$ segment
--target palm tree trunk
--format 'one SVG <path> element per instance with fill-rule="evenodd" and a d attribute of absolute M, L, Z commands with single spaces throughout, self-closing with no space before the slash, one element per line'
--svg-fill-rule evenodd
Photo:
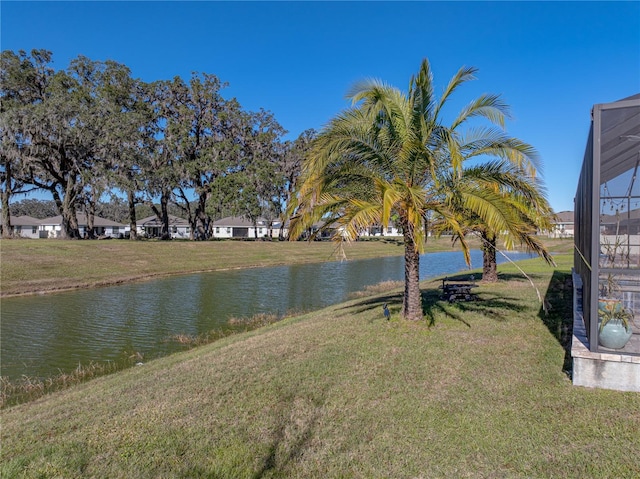
<path fill-rule="evenodd" d="M 496 239 L 495 235 L 490 235 L 483 230 L 482 235 L 483 272 L 482 279 L 483 282 L 498 282 L 496 251 Z"/>
<path fill-rule="evenodd" d="M 421 294 L 419 284 L 419 264 L 420 256 L 415 244 L 412 227 L 405 224 L 403 227 L 405 247 L 405 284 L 402 313 L 405 319 L 412 320 L 421 320 L 423 317 Z"/>

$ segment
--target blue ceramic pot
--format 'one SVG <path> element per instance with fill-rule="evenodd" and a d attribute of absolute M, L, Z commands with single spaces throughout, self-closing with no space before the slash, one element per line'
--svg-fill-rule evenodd
<path fill-rule="evenodd" d="M 632 333 L 631 328 L 625 328 L 621 321 L 612 319 L 599 330 L 599 343 L 604 347 L 612 349 L 620 349 L 624 347 L 631 337 Z"/>

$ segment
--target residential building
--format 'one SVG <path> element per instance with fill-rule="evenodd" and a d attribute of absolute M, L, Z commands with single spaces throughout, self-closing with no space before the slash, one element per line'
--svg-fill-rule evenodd
<path fill-rule="evenodd" d="M 129 230 L 129 226 L 107 219 L 98 216 L 94 216 L 93 221 L 93 232 L 95 236 L 99 237 L 120 238 L 124 237 Z M 53 217 L 47 218 L 40 220 L 41 229 L 40 238 L 56 238 L 60 237 L 62 229 L 62 216 L 58 215 Z M 78 223 L 79 232 L 81 237 L 89 236 L 87 216 L 83 213 L 78 213 L 76 216 Z"/>
<path fill-rule="evenodd" d="M 565 238 L 574 236 L 574 211 L 562 211 L 556 214 L 556 219 L 553 223 L 553 227 L 549 233 L 549 237 L 554 238 Z"/>
<path fill-rule="evenodd" d="M 150 238 L 159 238 L 162 234 L 162 222 L 154 215 L 141 219 L 136 222 L 138 235 Z M 168 215 L 169 223 L 169 234 L 172 239 L 191 239 L 191 228 L 188 221 L 182 218 L 172 215 Z"/>
<path fill-rule="evenodd" d="M 41 220 L 39 219 L 24 215 L 25 216 L 11 216 L 10 218 L 11 230 L 12 236 L 17 237 L 37 239 L 40 235 Z"/>
<path fill-rule="evenodd" d="M 260 218 L 254 223 L 242 217 L 226 217 L 213 222 L 212 227 L 212 237 L 222 239 L 236 238 L 259 239 L 267 237 L 274 238 L 278 238 L 282 228 L 282 223 L 279 221 L 275 221 L 270 225 L 266 219 Z M 283 230 L 283 235 L 287 232 Z"/>
<path fill-rule="evenodd" d="M 364 230 L 360 233 L 360 236 L 365 237 L 380 237 L 384 236 L 393 237 L 403 236 L 399 229 L 390 221 L 389 222 L 386 228 L 381 225 L 375 225 L 368 228 Z"/>

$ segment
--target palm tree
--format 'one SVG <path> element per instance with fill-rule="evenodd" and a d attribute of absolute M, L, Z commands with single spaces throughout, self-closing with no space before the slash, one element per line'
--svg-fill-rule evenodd
<path fill-rule="evenodd" d="M 468 248 L 463 238 L 463 226 L 449 204 L 449 196 L 442 188 L 441 179 L 446 172 L 454 177 L 461 176 L 463 159 L 481 155 L 490 155 L 510 161 L 528 171 L 535 171 L 535 151 L 528 145 L 505 134 L 502 128 L 508 113 L 508 106 L 497 95 L 481 95 L 462 110 L 449 126 L 444 126 L 441 118 L 442 110 L 450 96 L 464 83 L 473 79 L 476 69 L 463 67 L 451 79 L 440 98 L 435 97 L 429 61 L 424 59 L 416 76 L 411 77 L 408 93 L 403 92 L 378 80 L 370 80 L 355 85 L 348 95 L 354 105 L 336 116 L 316 139 L 299 178 L 297 199 L 291 206 L 290 239 L 296 239 L 317 222 L 338 227 L 335 239 L 342 242 L 355 239 L 361 230 L 371 225 L 387 223 L 392 213 L 396 215 L 404 237 L 405 255 L 405 283 L 402 312 L 404 317 L 411 320 L 421 319 L 423 315 L 419 285 L 419 260 L 425 244 L 427 218 L 432 213 L 447 221 L 451 230 L 462 238 L 461 244 L 468 260 Z M 487 120 L 492 126 L 473 130 L 466 140 L 459 131 L 470 120 L 478 117 Z"/>
<path fill-rule="evenodd" d="M 448 174 L 443 180 L 444 190 L 450 193 L 449 203 L 451 210 L 456 211 L 465 234 L 474 233 L 480 237 L 483 256 L 483 271 L 482 280 L 486 282 L 497 282 L 497 239 L 501 237 L 507 250 L 513 249 L 516 244 L 523 246 L 526 250 L 537 254 L 550 264 L 554 264 L 553 259 L 542 242 L 538 240 L 535 232 L 551 228 L 552 210 L 545 197 L 543 188 L 536 179 L 517 166 L 504 161 L 493 161 L 463 169 L 462 175 L 454 179 Z M 446 221 L 435 221 L 432 228 L 439 234 L 448 227 Z"/>

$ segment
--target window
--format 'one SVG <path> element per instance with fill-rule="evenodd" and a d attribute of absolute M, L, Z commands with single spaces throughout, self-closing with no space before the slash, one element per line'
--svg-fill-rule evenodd
<path fill-rule="evenodd" d="M 119 227 L 115 226 L 112 228 L 113 234 L 118 234 L 119 232 Z"/>
<path fill-rule="evenodd" d="M 226 228 L 227 235 L 228 234 L 232 233 L 231 232 L 231 228 L 230 227 Z"/>
<path fill-rule="evenodd" d="M 218 234 L 220 233 L 220 228 L 218 227 L 215 228 L 215 233 Z"/>
<path fill-rule="evenodd" d="M 33 226 L 32 229 L 32 234 L 37 234 L 37 226 Z"/>

